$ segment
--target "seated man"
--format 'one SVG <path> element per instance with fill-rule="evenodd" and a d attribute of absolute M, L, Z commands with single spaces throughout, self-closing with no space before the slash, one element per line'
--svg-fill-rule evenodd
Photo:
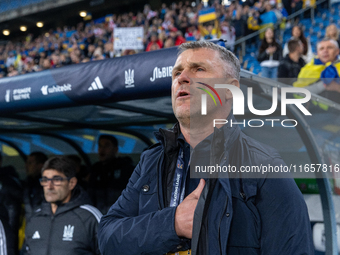
<path fill-rule="evenodd" d="M 31 153 L 27 158 L 25 166 L 26 168 L 26 172 L 27 176 L 24 182 L 23 181 L 24 193 L 23 198 L 25 206 L 25 216 L 27 220 L 35 210 L 40 207 L 44 199 L 43 190 L 40 184 L 39 180 L 41 177 L 41 171 L 42 167 L 48 158 L 44 153 L 36 151 Z"/>
<path fill-rule="evenodd" d="M 294 39 L 293 39 L 288 42 L 288 46 L 289 54 L 286 55 L 280 62 L 278 69 L 278 78 L 280 78 L 279 82 L 280 81 L 287 84 L 292 85 L 292 83 L 296 80 L 301 69 L 306 63 L 305 62 L 301 57 L 303 50 L 303 46 L 300 40 Z"/>
<path fill-rule="evenodd" d="M 86 194 L 81 188 L 77 186 L 77 180 L 75 176 L 75 165 L 73 161 L 66 157 L 54 157 L 46 161 L 42 169 L 42 177 L 39 181 L 43 187 L 45 199 L 48 203 L 43 203 L 41 207 L 35 211 L 33 215 L 27 222 L 25 234 L 25 243 L 23 247 L 24 253 L 37 255 L 42 254 L 61 254 L 65 255 L 84 254 L 100 254 L 97 242 L 97 227 L 102 215 L 96 208 L 87 204 L 89 199 Z"/>
<path fill-rule="evenodd" d="M 114 136 L 105 134 L 100 136 L 98 140 L 98 151 L 99 161 L 95 163 L 92 167 L 89 180 L 89 193 L 95 207 L 99 209 L 104 215 L 112 205 L 116 201 L 127 184 L 134 168 L 132 163 L 132 159 L 128 157 L 118 157 L 118 140 Z"/>
<path fill-rule="evenodd" d="M 335 40 L 326 38 L 317 44 L 317 58 L 313 59 L 312 61 L 302 68 L 298 76 L 298 80 L 294 82 L 293 86 L 298 87 L 303 87 L 314 93 L 334 101 L 340 104 L 340 82 L 339 78 L 340 70 L 340 63 L 338 59 L 339 52 L 339 48 L 338 44 Z"/>

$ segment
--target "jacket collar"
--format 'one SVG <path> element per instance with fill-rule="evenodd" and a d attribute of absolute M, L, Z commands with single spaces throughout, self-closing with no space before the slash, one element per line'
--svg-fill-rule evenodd
<path fill-rule="evenodd" d="M 211 143 L 220 146 L 224 144 L 223 148 L 226 152 L 230 146 L 237 138 L 240 132 L 239 126 L 237 125 L 230 126 L 231 121 L 235 124 L 236 120 L 231 112 L 227 119 L 228 123 L 221 128 L 214 128 L 214 132 L 204 140 L 213 138 L 212 139 Z M 170 129 L 162 129 L 160 128 L 158 132 L 155 132 L 155 135 L 158 141 L 162 144 L 166 151 L 164 152 L 166 153 L 170 150 L 176 149 L 178 147 L 177 140 L 178 137 L 181 133 L 180 127 L 178 122 Z"/>
<path fill-rule="evenodd" d="M 74 208 L 79 207 L 79 206 L 90 202 L 89 199 L 83 189 L 82 189 L 78 184 L 72 192 L 71 200 L 67 203 L 59 205 L 54 216 L 74 209 Z M 51 204 L 45 201 L 42 204 L 41 209 L 42 213 L 46 215 L 52 215 Z"/>

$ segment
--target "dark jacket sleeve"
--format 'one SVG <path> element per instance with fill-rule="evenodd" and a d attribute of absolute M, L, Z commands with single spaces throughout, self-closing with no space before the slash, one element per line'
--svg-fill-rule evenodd
<path fill-rule="evenodd" d="M 274 179 L 272 178 L 266 178 L 259 189 L 259 192 L 256 205 L 261 216 L 261 255 L 282 254 L 294 254 L 299 255 L 303 254 L 310 255 L 314 254 L 314 250 L 313 245 L 310 222 L 306 205 L 302 195 L 293 179 L 287 178 Z M 277 165 L 284 164 L 283 160 L 277 159 L 270 164 L 273 165 Z"/>
<path fill-rule="evenodd" d="M 264 60 L 268 60 L 269 58 L 269 53 L 268 55 L 265 49 L 262 53 L 259 53 L 258 58 L 257 58 L 259 62 L 263 62 Z"/>
<path fill-rule="evenodd" d="M 288 71 L 287 66 L 285 60 L 281 60 L 281 61 L 278 67 L 278 75 L 277 73 L 278 78 L 285 78 L 289 77 L 288 75 Z"/>
<path fill-rule="evenodd" d="M 130 255 L 137 254 L 164 254 L 175 248 L 181 241 L 175 232 L 174 221 L 176 207 L 168 208 L 157 210 L 157 203 L 155 212 L 146 213 L 139 215 L 139 209 L 140 187 L 140 181 L 143 170 L 145 157 L 145 152 L 131 177 L 127 186 L 118 200 L 110 209 L 107 215 L 103 216 L 99 225 L 98 234 L 100 251 L 105 255 L 108 254 Z"/>

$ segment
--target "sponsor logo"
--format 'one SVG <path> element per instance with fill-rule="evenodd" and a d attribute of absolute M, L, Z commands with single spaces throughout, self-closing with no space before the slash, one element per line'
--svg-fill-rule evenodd
<path fill-rule="evenodd" d="M 61 92 L 70 91 L 72 90 L 72 85 L 70 84 L 65 84 L 61 86 L 59 85 L 52 85 L 50 88 L 49 85 L 45 85 L 41 87 L 41 91 L 43 95 L 47 95 L 49 94 Z"/>
<path fill-rule="evenodd" d="M 98 75 L 91 84 L 91 85 L 88 89 L 88 91 L 97 90 L 99 90 L 104 89 L 104 88 Z"/>
<path fill-rule="evenodd" d="M 6 102 L 10 102 L 11 100 L 11 96 L 10 98 L 11 92 L 11 90 L 6 90 L 5 100 Z"/>
<path fill-rule="evenodd" d="M 155 67 L 153 71 L 153 77 L 150 77 L 150 81 L 153 82 L 157 79 L 162 78 L 170 77 L 172 76 L 172 72 L 173 66 L 169 66 L 167 67 L 163 67 L 161 68 Z"/>
<path fill-rule="evenodd" d="M 128 69 L 129 70 L 125 71 L 125 86 L 126 84 L 125 88 L 131 88 L 135 86 L 134 83 L 134 70 Z"/>
<path fill-rule="evenodd" d="M 67 227 L 65 224 L 64 228 L 63 239 L 61 240 L 66 241 L 72 241 L 73 238 L 74 226 L 68 225 Z"/>
<path fill-rule="evenodd" d="M 32 239 L 40 239 L 40 235 L 38 231 L 35 231 L 35 232 L 32 237 Z"/>
<path fill-rule="evenodd" d="M 11 94 L 11 90 L 6 90 L 5 99 L 6 102 L 16 101 L 30 99 L 31 89 L 31 87 L 27 87 L 25 88 L 13 89 L 12 92 L 12 97 Z"/>

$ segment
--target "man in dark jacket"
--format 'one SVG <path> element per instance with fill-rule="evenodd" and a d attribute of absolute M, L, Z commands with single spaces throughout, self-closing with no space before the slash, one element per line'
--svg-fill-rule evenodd
<path fill-rule="evenodd" d="M 0 203 L 3 207 L 2 210 L 6 209 L 7 212 L 2 214 L 4 218 L 1 219 L 4 227 L 6 228 L 7 235 L 11 235 L 7 241 L 10 242 L 8 247 L 8 251 L 16 252 L 8 254 L 18 254 L 18 236 L 17 234 L 19 229 L 20 223 L 20 218 L 22 202 L 22 186 L 20 182 L 18 173 L 13 166 L 5 166 L 1 167 L 2 163 L 2 156 L 0 151 Z"/>
<path fill-rule="evenodd" d="M 128 157 L 118 157 L 118 140 L 113 136 L 104 134 L 99 137 L 98 142 L 98 151 L 99 161 L 95 163 L 92 167 L 89 180 L 89 193 L 95 207 L 99 209 L 103 214 L 107 213 L 112 204 L 116 201 L 127 184 L 134 168 L 132 163 L 132 159 Z"/>
<path fill-rule="evenodd" d="M 40 207 L 44 199 L 43 189 L 40 184 L 39 180 L 41 176 L 41 170 L 43 165 L 48 158 L 44 153 L 36 151 L 38 152 L 32 152 L 27 158 L 25 166 L 26 166 L 26 171 L 27 177 L 23 183 L 24 189 L 23 198 L 25 206 L 25 216 L 27 220 L 39 206 Z"/>
<path fill-rule="evenodd" d="M 285 165 L 280 156 L 275 150 L 252 139 L 241 132 L 238 125 L 213 127 L 212 122 L 217 118 L 235 122 L 231 110 L 232 95 L 230 90 L 222 89 L 221 106 L 215 107 L 211 99 L 207 104 L 205 116 L 201 114 L 201 100 L 205 95 L 202 85 L 211 86 L 200 82 L 203 78 L 227 79 L 229 85 L 239 87 L 239 78 L 240 66 L 236 57 L 224 48 L 209 42 L 204 41 L 184 44 L 179 47 L 180 54 L 175 64 L 172 75 L 172 102 L 174 113 L 179 122 L 170 130 L 161 130 L 155 135 L 160 142 L 144 152 L 126 188 L 118 200 L 101 220 L 98 233 L 100 250 L 104 254 L 179 254 L 235 254 L 242 255 L 269 254 L 314 254 L 311 235 L 311 229 L 306 206 L 301 193 L 292 179 L 264 178 L 224 178 L 210 178 L 198 179 L 190 178 L 193 173 L 193 161 L 199 162 L 208 161 L 210 165 L 232 166 L 239 170 L 245 165 L 254 166 L 267 165 L 276 166 Z"/>
<path fill-rule="evenodd" d="M 301 57 L 303 51 L 303 47 L 302 42 L 296 39 L 293 39 L 288 42 L 288 46 L 289 54 L 285 55 L 287 56 L 281 60 L 278 69 L 278 78 L 280 78 L 279 82 L 280 81 L 287 84 L 292 85 L 297 79 L 299 73 L 302 67 L 306 64 L 305 62 Z"/>
<path fill-rule="evenodd" d="M 76 186 L 77 182 L 75 175 L 75 165 L 73 161 L 66 157 L 55 157 L 48 160 L 44 165 L 42 169 L 42 176 L 40 182 L 44 190 L 44 195 L 47 202 L 42 204 L 41 208 L 37 209 L 33 215 L 28 221 L 26 226 L 25 235 L 24 253 L 37 255 L 44 254 L 63 254 L 67 255 L 82 254 L 100 254 L 97 243 L 97 227 L 100 220 L 101 214 L 95 207 L 88 205 L 89 199 L 86 193 L 80 187 Z"/>
<path fill-rule="evenodd" d="M 0 254 L 3 255 L 13 255 L 18 253 L 17 245 L 16 240 L 17 242 L 17 234 L 9 224 L 9 218 L 7 210 L 5 206 L 1 203 L 0 204 Z"/>

